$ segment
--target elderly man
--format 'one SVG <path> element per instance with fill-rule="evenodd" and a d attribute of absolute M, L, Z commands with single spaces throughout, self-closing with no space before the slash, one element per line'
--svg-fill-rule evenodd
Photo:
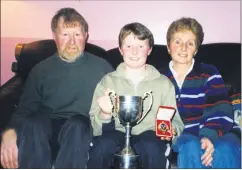
<path fill-rule="evenodd" d="M 32 69 L 26 82 L 18 107 L 14 113 L 9 125 L 2 135 L 1 148 L 1 162 L 4 168 L 50 168 L 54 165 L 55 168 L 85 168 L 88 158 L 88 152 L 92 134 L 89 112 L 94 90 L 97 84 L 105 74 L 113 70 L 111 66 L 107 62 L 100 58 L 89 53 L 84 52 L 85 45 L 88 35 L 88 25 L 86 21 L 75 9 L 69 8 L 64 8 L 59 10 L 52 19 L 51 25 L 53 36 L 57 46 L 57 53 L 38 64 Z M 55 161 L 51 160 L 54 154 L 53 150 L 58 150 Z"/>

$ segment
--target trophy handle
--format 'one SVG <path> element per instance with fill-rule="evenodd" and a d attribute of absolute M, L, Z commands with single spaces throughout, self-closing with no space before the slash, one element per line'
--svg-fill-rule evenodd
<path fill-rule="evenodd" d="M 153 102 L 153 97 L 151 93 L 152 93 L 151 89 L 149 92 L 145 92 L 144 94 L 143 101 L 146 97 L 150 96 L 150 103 L 148 109 L 145 111 L 143 113 L 141 119 L 136 123 L 139 124 L 141 122 L 150 110 L 152 106 Z"/>
<path fill-rule="evenodd" d="M 111 90 L 108 95 L 109 95 L 113 108 L 112 109 L 112 113 L 111 111 L 112 118 L 113 116 L 115 120 L 116 119 L 119 124 L 120 122 L 118 118 L 116 113 L 116 115 L 114 114 L 115 112 L 115 102 L 114 104 L 112 98 L 113 96 L 116 100 L 116 93 L 112 90 Z"/>

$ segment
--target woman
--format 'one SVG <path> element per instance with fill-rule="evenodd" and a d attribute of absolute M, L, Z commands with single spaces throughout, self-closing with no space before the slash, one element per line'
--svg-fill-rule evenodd
<path fill-rule="evenodd" d="M 204 38 L 203 28 L 195 19 L 189 18 L 181 18 L 181 19 L 174 21 L 169 27 L 167 34 L 167 45 L 168 51 L 171 56 L 172 60 L 167 68 L 160 69 L 160 73 L 167 75 L 173 83 L 175 87 L 178 110 L 185 126 L 184 130 L 174 146 L 174 150 L 178 152 L 178 168 L 203 168 L 207 167 L 220 168 L 240 168 L 241 164 L 240 159 L 240 139 L 234 133 L 229 133 L 233 126 L 233 110 L 229 100 L 228 91 L 221 76 L 216 67 L 212 65 L 200 63 L 194 59 L 194 58 Z"/>

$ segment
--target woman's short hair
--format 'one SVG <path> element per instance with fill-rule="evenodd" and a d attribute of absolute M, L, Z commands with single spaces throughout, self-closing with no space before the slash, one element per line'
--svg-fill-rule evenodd
<path fill-rule="evenodd" d="M 172 22 L 168 29 L 166 37 L 167 41 L 167 44 L 169 47 L 174 34 L 177 32 L 184 31 L 192 31 L 194 34 L 196 38 L 196 44 L 197 50 L 202 43 L 204 38 L 204 34 L 203 29 L 201 25 L 197 20 L 193 18 L 188 18 L 184 17 L 182 18 L 181 18 Z"/>

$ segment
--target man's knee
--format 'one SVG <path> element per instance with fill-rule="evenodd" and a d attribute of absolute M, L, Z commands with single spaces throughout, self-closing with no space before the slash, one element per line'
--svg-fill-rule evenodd
<path fill-rule="evenodd" d="M 46 127 L 48 123 L 49 124 L 50 124 L 50 120 L 47 116 L 39 114 L 32 114 L 28 116 L 23 119 L 21 124 L 20 128 L 27 127 L 37 127 L 41 126 L 42 127 Z"/>
<path fill-rule="evenodd" d="M 31 115 L 24 120 L 21 129 L 17 129 L 17 139 L 19 167 L 22 168 L 36 168 L 34 167 L 43 168 L 51 168 L 51 161 L 49 141 L 51 133 L 51 128 L 49 120 L 46 118 L 33 115 L 34 116 Z"/>
<path fill-rule="evenodd" d="M 92 136 L 92 129 L 91 125 L 90 120 L 89 118 L 81 115 L 77 115 L 73 116 L 66 121 L 62 127 L 59 134 L 58 140 L 61 145 L 66 142 L 68 141 L 69 145 L 74 145 L 82 143 L 85 146 L 89 146 Z"/>
<path fill-rule="evenodd" d="M 81 115 L 75 115 L 71 117 L 66 121 L 67 122 L 64 124 L 68 124 L 70 127 L 77 128 L 91 129 L 90 117 L 89 119 L 88 117 Z"/>
<path fill-rule="evenodd" d="M 21 140 L 22 141 L 23 136 L 24 138 L 28 137 L 33 138 L 34 136 L 38 138 L 39 135 L 39 138 L 46 138 L 44 137 L 50 138 L 52 132 L 51 131 L 51 125 L 50 120 L 49 118 L 38 114 L 39 115 L 31 115 L 27 117 L 22 121 L 21 126 L 20 126 L 15 129 L 17 134 L 18 144 Z"/>

